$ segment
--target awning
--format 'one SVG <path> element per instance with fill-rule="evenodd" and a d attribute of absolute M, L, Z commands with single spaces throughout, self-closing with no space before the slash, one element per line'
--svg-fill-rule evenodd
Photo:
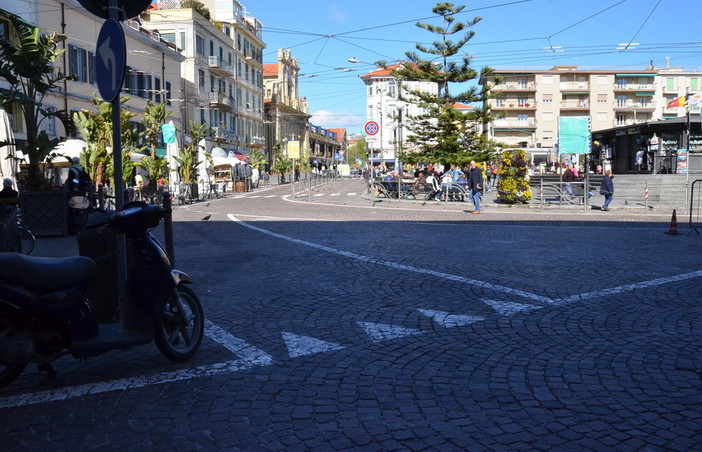
<path fill-rule="evenodd" d="M 155 149 L 157 158 L 158 157 L 164 158 L 167 156 L 167 152 L 166 148 L 156 147 Z"/>
<path fill-rule="evenodd" d="M 629 73 L 625 74 L 616 74 L 617 77 L 655 77 L 655 74 L 638 74 L 636 73 L 632 74 Z"/>
<path fill-rule="evenodd" d="M 643 92 L 636 92 L 636 95 L 639 96 L 654 96 L 655 93 L 652 91 L 645 91 Z"/>

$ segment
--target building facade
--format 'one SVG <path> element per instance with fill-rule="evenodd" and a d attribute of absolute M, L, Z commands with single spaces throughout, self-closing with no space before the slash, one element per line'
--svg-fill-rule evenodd
<path fill-rule="evenodd" d="M 488 101 L 494 115 L 499 117 L 490 126 L 489 137 L 512 146 L 526 149 L 534 164 L 558 160 L 557 146 L 558 140 L 558 121 L 560 117 L 585 116 L 591 119 L 591 130 L 595 131 L 659 120 L 684 115 L 683 109 L 667 107 L 670 101 L 699 89 L 702 73 L 684 72 L 680 69 L 660 69 L 653 67 L 638 71 L 620 70 L 582 70 L 575 66 L 556 66 L 548 70 L 495 70 L 491 75 L 480 80 L 480 84 L 493 83 L 499 76 L 499 80 L 492 90 L 498 95 Z M 699 109 L 693 109 L 693 113 L 699 114 Z"/>
<path fill-rule="evenodd" d="M 272 165 L 274 161 L 274 147 L 277 143 L 283 146 L 289 141 L 299 141 L 301 154 L 309 155 L 310 151 L 309 138 L 309 117 L 307 99 L 300 96 L 298 87 L 299 73 L 299 67 L 297 58 L 293 57 L 290 50 L 278 49 L 277 63 L 267 64 L 263 66 L 265 92 L 264 107 L 266 146 L 267 161 Z"/>
<path fill-rule="evenodd" d="M 183 85 L 179 99 L 182 115 L 186 123 L 192 120 L 199 124 L 205 123 L 212 129 L 208 140 L 209 148 L 219 147 L 228 152 L 246 155 L 253 149 L 263 149 L 265 142 L 263 130 L 263 91 L 262 52 L 265 47 L 262 38 L 260 22 L 248 14 L 242 4 L 235 0 L 223 2 L 206 1 L 202 2 L 205 7 L 196 9 L 184 7 L 180 0 L 164 0 L 152 4 L 152 8 L 144 15 L 145 25 L 156 31 L 165 39 L 176 45 L 185 58 L 181 70 Z"/>
<path fill-rule="evenodd" d="M 401 67 L 397 65 L 388 67 L 388 69 L 380 68 L 372 72 L 360 76 L 366 86 L 366 116 L 368 121 L 373 121 L 378 124 L 378 130 L 376 134 L 367 135 L 366 140 L 371 162 L 375 165 L 382 164 L 393 167 L 397 164 L 398 148 L 400 137 L 404 137 L 403 144 L 410 133 L 406 122 L 400 123 L 400 112 L 405 116 L 416 116 L 423 113 L 419 106 L 399 100 L 410 98 L 410 92 L 417 91 L 438 95 L 438 84 L 433 82 L 417 81 L 402 81 L 402 89 L 400 93 L 400 82 L 390 74 L 391 70 Z"/>
<path fill-rule="evenodd" d="M 44 105 L 51 109 L 65 110 L 71 114 L 83 110 L 97 111 L 91 100 L 99 95 L 97 84 L 95 60 L 97 38 L 103 21 L 87 11 L 75 0 L 49 1 L 41 3 L 9 0 L 3 3 L 3 9 L 23 18 L 29 23 L 39 26 L 43 32 L 55 31 L 68 37 L 62 45 L 64 51 L 53 65 L 62 72 L 75 75 L 78 80 L 66 82 L 64 89 L 49 93 L 44 100 Z M 136 115 L 130 126 L 138 132 L 144 131 L 141 122 L 148 99 L 157 104 L 171 102 L 181 89 L 180 64 L 184 59 L 173 45 L 142 26 L 138 20 L 127 20 L 122 22 L 127 50 L 127 66 L 121 96 L 129 96 L 129 100 L 123 107 Z M 52 138 L 75 138 L 75 132 L 67 131 L 61 122 L 54 118 L 43 121 L 41 127 Z M 9 114 L 15 138 L 19 149 L 23 149 L 26 133 L 21 114 L 15 109 L 10 109 Z M 174 108 L 169 118 L 180 129 L 182 125 L 182 118 L 179 109 Z M 8 22 L 0 24 L 4 33 L 13 34 Z M 0 78 L 0 90 L 5 82 Z"/>

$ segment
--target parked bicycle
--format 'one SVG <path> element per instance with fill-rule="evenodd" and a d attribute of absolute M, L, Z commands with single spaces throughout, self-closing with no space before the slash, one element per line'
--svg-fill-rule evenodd
<path fill-rule="evenodd" d="M 36 238 L 30 229 L 23 223 L 21 209 L 18 208 L 16 213 L 17 219 L 17 229 L 16 240 L 17 252 L 19 252 L 26 255 L 30 255 L 34 249 Z"/>

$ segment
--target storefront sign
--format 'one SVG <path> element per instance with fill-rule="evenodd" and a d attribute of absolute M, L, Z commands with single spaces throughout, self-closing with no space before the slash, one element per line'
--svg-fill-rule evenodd
<path fill-rule="evenodd" d="M 687 174 L 688 151 L 683 149 L 677 149 L 677 174 Z"/>

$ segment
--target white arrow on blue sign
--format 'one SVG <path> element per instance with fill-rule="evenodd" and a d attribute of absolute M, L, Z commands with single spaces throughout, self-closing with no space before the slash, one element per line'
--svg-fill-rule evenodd
<path fill-rule="evenodd" d="M 126 46 L 124 34 L 121 24 L 116 20 L 112 19 L 108 19 L 103 25 L 100 31 L 97 42 L 96 61 L 96 73 L 99 92 L 104 101 L 111 102 L 116 99 L 120 92 L 122 87 L 126 65 Z"/>

